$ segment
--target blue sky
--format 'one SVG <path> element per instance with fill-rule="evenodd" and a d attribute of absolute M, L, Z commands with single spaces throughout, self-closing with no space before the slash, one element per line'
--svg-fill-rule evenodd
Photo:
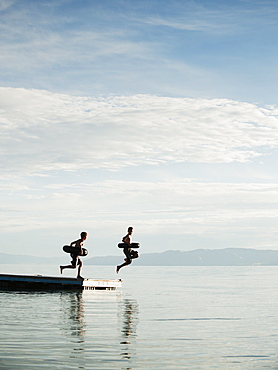
<path fill-rule="evenodd" d="M 61 246 L 75 239 L 82 230 L 88 231 L 89 237 L 86 243 L 91 255 L 122 254 L 116 246 L 129 225 L 134 226 L 134 239 L 142 244 L 141 253 L 162 252 L 168 249 L 189 250 L 199 248 L 245 247 L 278 249 L 277 225 L 278 179 L 276 168 L 278 139 L 277 79 L 277 3 L 273 1 L 110 1 L 57 0 L 53 1 L 2 0 L 0 4 L 1 50 L 0 118 L 1 128 L 1 169 L 0 182 L 1 212 L 0 232 L 1 252 L 49 256 L 61 256 Z"/>
<path fill-rule="evenodd" d="M 275 104 L 277 97 L 276 87 L 277 81 L 276 61 L 277 57 L 277 3 L 269 1 L 176 1 L 169 2 L 161 1 L 16 1 L 2 0 L 1 29 L 3 53 L 1 63 L 3 70 L 3 86 L 36 88 L 81 95 L 110 94 L 162 94 L 168 96 L 217 98 L 222 97 L 266 104 Z"/>

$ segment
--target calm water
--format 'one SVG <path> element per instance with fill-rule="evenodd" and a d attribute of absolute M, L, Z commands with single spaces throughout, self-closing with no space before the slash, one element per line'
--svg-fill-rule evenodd
<path fill-rule="evenodd" d="M 0 369 L 7 369 L 112 369 L 278 369 L 278 296 L 277 291 L 278 267 L 139 267 L 134 265 L 121 269 L 120 277 L 124 280 L 122 289 L 115 291 L 72 293 L 28 293 L 0 292 L 1 316 L 1 348 Z M 1 265 L 1 273 L 17 273 L 57 275 L 57 266 L 29 266 Z M 87 277 L 104 278 L 117 278 L 113 266 L 85 266 L 83 275 Z M 64 276 L 75 276 L 70 270 Z"/>

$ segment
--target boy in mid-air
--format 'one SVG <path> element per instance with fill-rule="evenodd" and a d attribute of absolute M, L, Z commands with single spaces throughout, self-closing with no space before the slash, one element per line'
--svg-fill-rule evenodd
<path fill-rule="evenodd" d="M 132 263 L 132 259 L 137 258 L 139 257 L 138 252 L 131 249 L 132 239 L 133 227 L 129 227 L 128 230 L 128 234 L 122 238 L 122 242 L 126 244 L 126 245 L 123 249 L 123 251 L 126 257 L 124 260 L 125 261 L 122 265 L 118 265 L 116 269 L 117 274 L 121 268 L 128 265 Z"/>
<path fill-rule="evenodd" d="M 87 232 L 81 232 L 80 237 L 78 240 L 71 242 L 70 246 L 74 246 L 76 249 L 76 253 L 72 253 L 70 254 L 72 259 L 71 264 L 71 265 L 60 266 L 60 271 L 62 275 L 63 270 L 68 268 L 71 269 L 75 269 L 78 265 L 78 271 L 77 278 L 82 279 L 84 278 L 80 275 L 80 274 L 82 266 L 82 262 L 79 256 L 80 255 L 82 254 L 82 249 L 84 242 L 87 238 Z"/>

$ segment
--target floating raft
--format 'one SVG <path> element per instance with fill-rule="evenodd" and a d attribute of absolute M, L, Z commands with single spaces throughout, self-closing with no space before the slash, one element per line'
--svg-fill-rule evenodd
<path fill-rule="evenodd" d="M 122 279 L 116 280 L 88 279 L 67 278 L 61 277 L 54 277 L 38 275 L 18 275 L 0 274 L 0 290 L 18 290 L 51 291 L 64 290 L 68 291 L 97 290 L 114 290 L 117 288 L 122 286 Z"/>

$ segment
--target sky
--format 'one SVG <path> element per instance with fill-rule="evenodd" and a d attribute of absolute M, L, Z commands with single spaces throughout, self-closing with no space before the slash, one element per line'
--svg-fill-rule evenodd
<path fill-rule="evenodd" d="M 180 250 L 234 248 L 278 249 L 278 176 L 277 172 L 278 146 L 278 37 L 278 2 L 270 0 L 171 0 L 0 0 L 0 130 L 1 171 L 0 176 L 0 253 L 6 253 L 41 256 L 61 256 L 63 245 L 77 239 L 81 231 L 88 231 L 86 246 L 90 256 L 122 255 L 117 246 L 129 226 L 134 226 L 134 241 L 141 243 L 140 253 L 163 252 L 167 250 Z"/>

